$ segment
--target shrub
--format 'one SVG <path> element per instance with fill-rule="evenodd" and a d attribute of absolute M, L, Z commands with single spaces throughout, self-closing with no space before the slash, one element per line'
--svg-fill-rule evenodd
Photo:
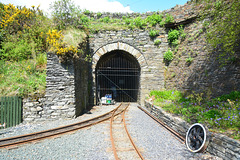
<path fill-rule="evenodd" d="M 53 30 L 49 30 L 48 34 L 47 32 L 48 37 L 47 38 L 47 42 L 49 43 L 50 47 L 50 51 L 56 52 L 57 55 L 67 56 L 71 56 L 78 52 L 78 49 L 75 47 L 71 45 L 67 46 L 66 43 L 63 42 L 63 36 L 61 32 L 62 31 Z M 69 55 L 66 55 L 67 54 Z"/>
<path fill-rule="evenodd" d="M 31 57 L 32 51 L 32 47 L 27 40 L 22 39 L 18 40 L 14 38 L 13 38 L 9 41 L 2 42 L 2 49 L 0 49 L 0 59 L 8 60 L 12 60 L 16 61 L 20 60 L 27 59 L 30 57 Z"/>
<path fill-rule="evenodd" d="M 173 59 L 173 54 L 171 50 L 169 48 L 168 51 L 167 50 L 164 54 L 164 60 L 168 62 L 172 61 Z"/>
<path fill-rule="evenodd" d="M 131 19 L 127 18 L 125 19 L 124 20 L 126 25 L 128 25 L 133 21 Z"/>
<path fill-rule="evenodd" d="M 81 15 L 80 20 L 81 20 L 81 24 L 85 25 L 89 23 L 88 22 L 91 20 L 85 15 Z"/>
<path fill-rule="evenodd" d="M 229 100 L 233 100 L 240 99 L 240 91 L 232 91 L 231 93 L 224 95 L 223 95 L 219 97 L 214 99 L 216 101 L 227 101 L 229 98 Z"/>
<path fill-rule="evenodd" d="M 154 45 L 159 45 L 161 42 L 161 40 L 157 39 L 154 41 Z"/>
<path fill-rule="evenodd" d="M 183 40 L 184 40 L 186 36 L 186 33 L 185 33 L 182 25 L 178 27 L 179 31 L 179 35 L 182 41 Z"/>
<path fill-rule="evenodd" d="M 39 7 L 32 6 L 32 8 L 28 8 L 24 7 L 23 8 L 19 7 L 18 8 L 10 4 L 3 6 L 4 10 L 1 11 L 1 24 L 0 39 L 1 43 L 0 50 L 0 59 L 19 61 L 30 58 L 35 58 L 38 53 L 46 52 L 47 47 L 46 38 L 46 34 L 49 29 L 51 25 L 51 21 L 47 17 L 43 16 L 42 12 Z"/>
<path fill-rule="evenodd" d="M 179 39 L 178 41 L 177 39 L 173 41 L 172 44 L 173 46 L 177 46 L 179 43 Z"/>
<path fill-rule="evenodd" d="M 165 24 L 173 23 L 174 21 L 174 19 L 172 15 L 168 14 L 167 13 L 165 20 Z"/>
<path fill-rule="evenodd" d="M 181 92 L 175 90 L 171 90 L 161 91 L 154 90 L 150 92 L 150 96 L 155 96 L 155 98 L 156 98 L 158 102 L 164 102 L 166 100 L 177 100 L 181 98 L 182 96 Z"/>
<path fill-rule="evenodd" d="M 88 10 L 84 10 L 83 14 L 84 13 L 86 15 L 90 15 L 91 12 Z"/>
<path fill-rule="evenodd" d="M 110 21 L 110 17 L 108 16 L 105 17 L 100 20 L 105 23 L 109 23 Z"/>
<path fill-rule="evenodd" d="M 141 29 L 144 28 L 144 27 L 146 24 L 145 20 L 140 17 L 138 17 L 134 19 L 134 23 L 136 26 L 137 27 Z"/>
<path fill-rule="evenodd" d="M 100 12 L 99 13 L 98 11 L 97 16 L 99 19 L 102 15 L 102 13 Z"/>
<path fill-rule="evenodd" d="M 47 62 L 47 57 L 46 53 L 41 53 L 37 55 L 36 60 L 36 65 L 39 66 L 43 66 L 43 68 L 45 64 L 46 66 Z"/>
<path fill-rule="evenodd" d="M 191 62 L 195 59 L 194 58 L 193 59 L 190 55 L 186 60 L 187 63 L 193 63 Z"/>
<path fill-rule="evenodd" d="M 153 38 L 157 36 L 158 34 L 159 36 L 159 31 L 155 30 L 150 30 L 149 35 L 152 39 Z"/>
<path fill-rule="evenodd" d="M 151 26 L 155 26 L 156 24 L 160 24 L 161 20 L 162 22 L 163 16 L 155 13 L 152 15 L 147 17 L 147 21 Z"/>
<path fill-rule="evenodd" d="M 168 41 L 171 43 L 174 41 L 178 39 L 179 35 L 179 31 L 175 29 L 173 30 L 171 29 L 168 33 Z"/>

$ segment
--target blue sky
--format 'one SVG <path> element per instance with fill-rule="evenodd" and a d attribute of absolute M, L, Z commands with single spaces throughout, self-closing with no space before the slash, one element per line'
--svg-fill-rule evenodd
<path fill-rule="evenodd" d="M 149 11 L 161 11 L 172 8 L 178 4 L 181 5 L 185 4 L 188 0 L 72 0 L 76 5 L 80 6 L 81 9 L 86 9 L 95 12 L 104 12 L 102 11 L 109 12 L 139 12 L 141 13 Z M 40 5 L 40 8 L 46 12 L 46 13 L 50 13 L 49 9 L 49 5 L 56 0 L 39 0 L 41 1 L 33 0 L 1 0 L 2 3 L 6 4 L 11 3 L 15 5 L 30 7 L 33 5 L 36 6 Z"/>
<path fill-rule="evenodd" d="M 177 5 L 182 5 L 186 3 L 188 1 L 186 0 L 118 0 L 119 2 L 125 6 L 129 5 L 131 10 L 135 12 L 141 12 L 139 13 L 150 11 L 162 11 L 168 9 L 169 9 Z"/>

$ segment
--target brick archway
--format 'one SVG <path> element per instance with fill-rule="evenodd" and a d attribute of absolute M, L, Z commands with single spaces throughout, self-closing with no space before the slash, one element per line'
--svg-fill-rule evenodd
<path fill-rule="evenodd" d="M 112 43 L 111 43 L 104 45 L 96 50 L 93 55 L 92 60 L 92 67 L 93 71 L 95 71 L 96 65 L 99 60 L 101 56 L 112 51 L 117 50 L 122 50 L 130 54 L 136 58 L 141 68 L 147 65 L 144 55 L 137 49 L 134 47 L 124 42 L 114 42 Z"/>
<path fill-rule="evenodd" d="M 119 42 L 114 42 L 106 44 L 98 48 L 94 53 L 92 57 L 92 64 L 91 69 L 92 67 L 93 85 L 93 91 L 94 101 L 97 102 L 96 97 L 97 97 L 96 92 L 97 92 L 96 85 L 96 76 L 95 78 L 96 68 L 98 63 L 101 58 L 111 52 L 118 51 L 123 51 L 128 54 L 129 54 L 134 58 L 135 58 L 138 63 L 140 68 L 140 72 L 141 72 L 142 72 L 141 68 L 144 68 L 148 66 L 147 62 L 144 56 L 141 52 L 141 51 L 129 44 L 124 42 L 118 41 Z M 143 99 L 142 98 L 145 93 L 141 91 L 141 73 L 140 73 L 139 82 L 139 89 L 137 101 L 142 103 Z"/>

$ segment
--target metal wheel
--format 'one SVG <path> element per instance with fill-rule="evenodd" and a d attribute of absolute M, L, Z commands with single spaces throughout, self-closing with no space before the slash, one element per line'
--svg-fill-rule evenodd
<path fill-rule="evenodd" d="M 192 152 L 198 153 L 196 152 L 202 152 L 206 149 L 209 142 L 208 130 L 201 124 L 197 123 L 193 125 L 188 129 L 188 131 L 186 135 L 186 145 L 188 149 Z"/>

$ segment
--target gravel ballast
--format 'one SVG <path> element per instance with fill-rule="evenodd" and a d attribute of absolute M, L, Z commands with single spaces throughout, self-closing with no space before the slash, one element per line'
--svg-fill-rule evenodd
<path fill-rule="evenodd" d="M 157 123 L 146 114 L 137 107 L 137 104 L 132 104 L 128 111 L 126 116 L 128 121 L 128 129 L 132 137 L 135 141 L 136 145 L 140 148 L 144 149 L 144 152 L 142 152 L 143 156 L 147 159 L 156 160 L 163 159 L 176 160 L 202 159 L 209 158 L 216 159 L 220 159 L 220 158 L 212 156 L 208 154 L 197 153 L 197 154 L 191 152 L 186 148 L 185 144 L 183 144 L 178 140 L 168 131 Z"/>
<path fill-rule="evenodd" d="M 44 140 L 37 143 L 27 144 L 14 149 L 0 149 L 0 159 L 10 159 L 8 160 L 17 159 L 21 160 L 24 159 L 28 159 L 32 160 L 39 159 L 43 160 L 56 159 L 67 159 L 76 160 L 82 159 L 86 160 L 109 159 L 107 155 L 108 154 L 107 149 L 109 150 L 110 142 L 105 140 L 108 135 L 108 131 L 106 134 L 107 127 L 109 127 L 109 123 L 101 123 L 99 124 L 85 129 L 79 130 L 73 133 L 69 134 L 62 135 L 61 137 L 53 138 Z M 6 129 L 0 130 L 1 138 L 9 137 L 45 130 L 56 127 L 81 121 L 92 118 L 105 113 L 114 109 L 117 106 L 96 106 L 91 110 L 91 114 L 85 114 L 75 119 L 69 120 L 64 120 L 45 122 L 29 124 L 21 124 L 17 126 Z"/>
<path fill-rule="evenodd" d="M 65 134 L 60 137 L 48 139 L 35 143 L 27 144 L 14 149 L 0 149 L 0 159 L 22 159 L 43 159 L 41 160 L 50 159 L 66 159 L 97 160 L 113 159 L 113 153 L 111 149 L 110 135 L 109 130 L 110 122 L 107 121 L 85 129 L 80 130 L 70 134 Z M 216 158 L 206 154 L 194 154 L 187 150 L 184 144 L 181 143 L 168 132 L 160 126 L 143 112 L 137 108 L 137 104 L 132 104 L 126 113 L 127 127 L 133 139 L 137 146 L 141 151 L 145 159 L 153 160 L 166 159 L 177 159 L 181 160 L 190 159 L 197 159 Z M 50 122 L 29 124 L 22 124 L 18 126 L 3 130 L 0 130 L 1 138 L 10 137 L 16 135 L 24 134 L 57 127 L 63 125 L 73 123 L 94 117 L 112 110 L 116 106 L 98 106 L 91 110 L 92 114 L 85 114 L 73 120 L 63 120 Z"/>

